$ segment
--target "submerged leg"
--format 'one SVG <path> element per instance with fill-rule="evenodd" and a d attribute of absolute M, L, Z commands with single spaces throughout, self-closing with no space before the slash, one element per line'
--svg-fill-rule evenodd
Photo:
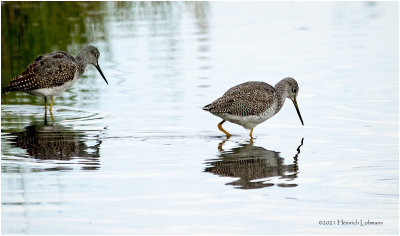
<path fill-rule="evenodd" d="M 54 97 L 51 97 L 51 102 L 49 111 L 52 112 L 52 108 L 54 103 Z"/>
<path fill-rule="evenodd" d="M 253 134 L 253 129 L 251 129 L 250 134 L 251 139 L 253 139 L 252 132 Z"/>
<path fill-rule="evenodd" d="M 222 124 L 226 121 L 224 120 L 218 124 L 218 126 L 219 130 L 226 134 L 228 138 L 231 137 L 231 134 L 226 131 L 222 128 Z"/>
<path fill-rule="evenodd" d="M 50 116 L 53 123 L 54 121 L 54 117 L 52 112 L 50 110 Z"/>
<path fill-rule="evenodd" d="M 44 99 L 45 103 L 44 101 L 45 105 L 45 112 L 47 112 L 47 98 L 45 95 Z"/>
<path fill-rule="evenodd" d="M 51 97 L 51 101 L 50 108 L 49 109 L 52 122 L 54 122 L 54 117 L 53 116 L 52 109 L 54 102 L 54 97 Z"/>
<path fill-rule="evenodd" d="M 224 143 L 228 141 L 230 137 L 227 137 L 225 140 L 219 143 L 218 148 L 219 151 L 223 151 L 223 145 L 226 144 Z"/>

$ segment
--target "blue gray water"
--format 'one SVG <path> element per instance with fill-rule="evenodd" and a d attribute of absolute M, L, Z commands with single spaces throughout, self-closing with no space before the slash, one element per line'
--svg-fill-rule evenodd
<path fill-rule="evenodd" d="M 2 163 L 1 167 L 2 234 L 276 234 L 280 233 L 301 234 L 323 233 L 370 234 L 398 233 L 399 157 L 398 11 L 398 2 L 281 2 L 234 3 L 226 2 L 206 2 L 134 3 L 103 2 L 94 6 L 81 2 L 73 16 L 65 9 L 64 17 L 69 25 L 68 41 L 45 35 L 41 24 L 33 22 L 29 32 L 15 36 L 39 46 L 26 58 L 29 48 L 13 40 L 10 63 L 2 63 L 2 84 L 20 72 L 38 54 L 60 49 L 76 54 L 84 45 L 90 43 L 98 47 L 101 53 L 99 63 L 110 85 L 106 85 L 94 67 L 88 67 L 84 77 L 55 101 L 53 125 L 44 125 L 42 100 L 23 93 L 8 94 L 2 97 L 1 116 L 2 137 L 1 141 Z M 234 135 L 228 141 L 217 128 L 220 119 L 200 109 L 224 93 L 230 87 L 246 81 L 257 80 L 274 84 L 286 76 L 294 77 L 300 85 L 298 101 L 305 125 L 301 125 L 293 105 L 289 100 L 276 116 L 255 128 L 253 144 L 249 140 L 248 131 L 237 125 L 225 123 L 223 127 Z M 52 14 L 33 3 L 16 7 L 9 15 L 2 4 L 2 13 L 14 21 L 23 20 L 24 13 Z M 66 45 L 59 49 L 55 38 Z M 369 219 L 379 225 L 365 225 Z M 1 36 L 7 40 L 8 33 L 3 31 Z M 355 223 L 344 226 L 343 221 Z"/>

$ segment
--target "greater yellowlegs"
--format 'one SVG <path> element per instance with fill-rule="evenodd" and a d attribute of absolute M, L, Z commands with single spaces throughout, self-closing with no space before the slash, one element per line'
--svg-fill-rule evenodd
<path fill-rule="evenodd" d="M 232 135 L 222 128 L 222 125 L 226 120 L 242 126 L 247 129 L 250 129 L 250 137 L 252 138 L 253 129 L 259 124 L 270 118 L 279 112 L 287 98 L 291 99 L 295 107 L 302 124 L 304 125 L 297 103 L 296 99 L 299 89 L 298 83 L 292 78 L 287 77 L 281 80 L 274 87 L 264 82 L 253 81 L 240 84 L 231 88 L 221 97 L 210 104 L 203 107 L 203 109 L 223 119 L 218 125 L 219 129 L 226 134 L 228 138 Z"/>
<path fill-rule="evenodd" d="M 50 114 L 54 103 L 54 97 L 58 96 L 67 89 L 71 87 L 84 72 L 88 64 L 91 64 L 95 66 L 107 84 L 108 83 L 98 64 L 98 60 L 100 55 L 99 51 L 95 46 L 87 45 L 74 57 L 67 53 L 62 51 L 57 51 L 47 54 L 39 56 L 19 75 L 11 81 L 9 86 L 5 87 L 1 92 L 6 93 L 16 91 L 22 91 L 37 96 L 45 97 L 45 110 L 47 110 L 47 97 L 51 97 Z"/>

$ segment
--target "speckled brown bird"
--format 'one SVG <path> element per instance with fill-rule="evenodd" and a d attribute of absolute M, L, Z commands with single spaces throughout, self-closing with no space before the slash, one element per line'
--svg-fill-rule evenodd
<path fill-rule="evenodd" d="M 90 45 L 87 45 L 74 57 L 67 53 L 62 51 L 58 51 L 39 56 L 19 75 L 10 82 L 10 85 L 1 90 L 3 94 L 10 92 L 19 91 L 27 92 L 32 95 L 44 97 L 45 99 L 45 108 L 47 111 L 47 97 L 51 97 L 50 113 L 54 102 L 54 98 L 72 86 L 84 72 L 88 64 L 91 64 L 95 66 L 107 84 L 107 81 L 99 66 L 98 61 L 100 54 L 99 50 L 95 47 Z"/>
<path fill-rule="evenodd" d="M 253 138 L 252 134 L 255 127 L 278 113 L 284 104 L 286 98 L 291 99 L 295 107 L 302 124 L 304 125 L 296 100 L 299 89 L 298 83 L 293 78 L 287 77 L 278 82 L 274 87 L 264 82 L 253 81 L 240 84 L 231 88 L 221 97 L 210 104 L 203 107 L 203 110 L 208 111 L 212 114 L 224 119 L 218 125 L 219 129 L 226 134 L 228 138 L 232 135 L 222 128 L 222 125 L 226 120 L 242 126 L 247 129 L 250 129 L 250 137 Z"/>

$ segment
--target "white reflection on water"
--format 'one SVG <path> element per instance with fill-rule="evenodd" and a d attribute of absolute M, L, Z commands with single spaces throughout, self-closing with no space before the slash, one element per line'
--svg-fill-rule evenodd
<path fill-rule="evenodd" d="M 27 158 L 27 151 L 13 146 L 12 139 L 34 122 L 42 119 L 42 107 L 28 106 L 24 109 L 2 104 L 2 233 L 56 234 L 181 233 L 258 233 L 397 233 L 398 228 L 398 11 L 396 3 L 335 2 L 237 3 L 216 2 L 188 3 L 177 2 L 165 3 L 109 2 L 101 13 L 106 22 L 104 32 L 93 38 L 101 53 L 100 64 L 111 85 L 106 87 L 93 69 L 58 101 L 54 113 L 57 125 L 69 129 L 67 133 L 80 133 L 81 141 L 97 150 L 88 155 L 99 155 L 95 171 L 88 171 L 81 167 L 65 171 L 37 171 L 45 168 L 70 167 L 72 163 L 56 163 Z M 230 87 L 245 81 L 260 80 L 273 84 L 287 76 L 293 76 L 300 84 L 298 102 L 306 126 L 300 126 L 294 107 L 287 103 L 277 115 L 255 129 L 255 144 L 247 148 L 284 157 L 282 165 L 294 167 L 293 188 L 259 188 L 246 191 L 230 186 L 238 177 L 205 173 L 205 169 L 238 150 L 248 142 L 248 132 L 234 124 L 226 124 L 226 129 L 237 135 L 224 143 L 222 153 L 217 147 L 225 138 L 216 127 L 219 119 L 201 110 L 203 106 L 218 97 Z M 350 220 L 361 218 L 385 222 L 382 226 L 356 227 L 324 227 L 318 224 L 318 220 L 335 220 L 339 218 Z M 279 173 L 257 180 L 277 184 L 286 182 Z M 304 143 L 295 163 L 293 159 L 304 136 Z M 92 32 L 101 31 L 94 22 Z M 75 154 L 78 160 L 85 155 Z"/>

